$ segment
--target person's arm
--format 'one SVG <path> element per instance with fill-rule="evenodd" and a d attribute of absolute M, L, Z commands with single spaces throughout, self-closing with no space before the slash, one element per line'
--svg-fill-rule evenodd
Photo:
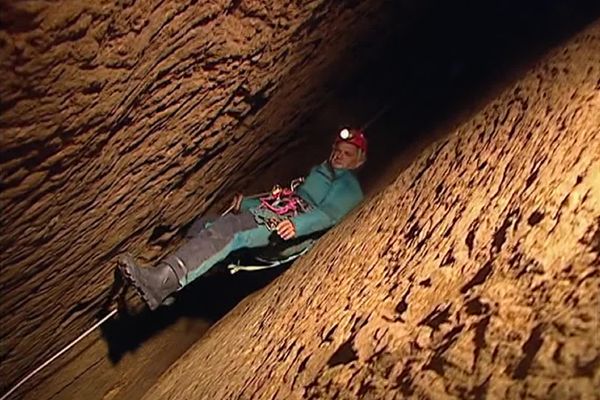
<path fill-rule="evenodd" d="M 318 206 L 307 212 L 299 215 L 290 219 L 295 228 L 295 236 L 298 237 L 304 236 L 330 228 L 336 224 L 357 205 L 359 204 L 363 197 L 361 189 L 355 181 L 341 180 L 332 182 L 332 186 L 324 199 Z"/>

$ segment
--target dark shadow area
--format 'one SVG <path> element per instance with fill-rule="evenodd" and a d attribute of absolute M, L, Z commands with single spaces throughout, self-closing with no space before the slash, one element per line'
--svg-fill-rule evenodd
<path fill-rule="evenodd" d="M 409 27 L 398 24 L 396 31 L 386 42 L 380 55 L 374 59 L 352 80 L 337 88 L 336 107 L 348 107 L 341 117 L 356 125 L 363 125 L 383 110 L 383 115 L 366 128 L 370 142 L 369 161 L 359 175 L 367 188 L 372 178 L 384 175 L 393 161 L 406 149 L 417 144 L 422 148 L 452 128 L 452 124 L 471 115 L 521 75 L 553 47 L 571 37 L 600 16 L 600 2 L 593 0 L 499 0 L 482 2 L 462 0 L 453 2 L 436 1 Z M 337 114 L 326 119 L 332 125 L 322 132 L 331 131 L 344 123 Z M 403 21 L 399 13 L 397 21 Z M 406 160 L 405 167 L 412 160 Z"/>
<path fill-rule="evenodd" d="M 435 1 L 409 25 L 397 25 L 397 33 L 386 40 L 378 57 L 372 60 L 355 78 L 335 87 L 335 95 L 330 104 L 298 130 L 307 129 L 307 141 L 320 142 L 319 148 L 328 148 L 332 132 L 345 124 L 362 125 L 383 110 L 387 110 L 367 128 L 370 143 L 369 161 L 359 176 L 368 192 L 375 180 L 385 178 L 388 182 L 413 160 L 419 150 L 438 137 L 439 132 L 447 133 L 451 124 L 470 115 L 521 74 L 551 48 L 575 34 L 600 15 L 600 1 L 535 0 L 527 1 L 506 0 L 480 2 L 463 0 L 455 2 Z M 125 352 L 133 351 L 147 339 L 164 329 L 182 316 L 201 318 L 212 324 L 226 314 L 247 295 L 265 286 L 286 268 L 279 267 L 272 270 L 231 275 L 224 271 L 198 280 L 180 292 L 174 305 L 135 315 L 123 315 L 103 326 L 103 334 L 110 345 L 110 358 L 116 364 Z M 293 178 L 299 170 L 307 171 L 309 166 L 321 160 L 324 153 L 308 154 L 301 141 L 285 159 Z M 397 160 L 410 147 L 416 148 L 409 159 Z M 402 21 L 402 5 L 398 4 L 398 20 Z M 164 231 L 156 231 L 153 239 L 159 237 Z M 281 163 L 269 163 L 278 169 Z"/>

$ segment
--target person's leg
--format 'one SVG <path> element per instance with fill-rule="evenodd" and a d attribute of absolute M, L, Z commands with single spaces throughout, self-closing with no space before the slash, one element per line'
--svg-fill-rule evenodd
<path fill-rule="evenodd" d="M 218 219 L 218 216 L 212 215 L 207 215 L 209 216 L 204 216 L 196 219 L 192 224 L 186 233 L 185 236 L 186 239 L 190 239 L 195 237 L 202 231 L 208 228 L 214 221 Z"/>
<path fill-rule="evenodd" d="M 203 274 L 234 251 L 243 248 L 249 248 L 262 247 L 268 245 L 271 232 L 267 228 L 256 223 L 252 214 L 248 213 L 243 213 L 238 215 L 230 214 L 218 219 L 207 228 L 199 232 L 197 236 L 187 242 L 175 252 L 168 256 L 155 268 L 140 268 L 132 257 L 126 256 L 121 259 L 121 271 L 126 279 L 131 282 L 152 310 L 158 307 L 167 296 L 183 287 Z"/>
<path fill-rule="evenodd" d="M 172 254 L 166 257 L 163 261 L 168 264 L 176 271 L 181 288 L 205 273 L 215 265 L 226 258 L 232 252 L 244 248 L 250 248 L 263 247 L 269 244 L 269 237 L 271 233 L 266 227 L 257 224 L 252 214 L 248 213 L 229 214 L 214 221 L 209 227 L 202 231 L 195 237 L 188 241 Z"/>

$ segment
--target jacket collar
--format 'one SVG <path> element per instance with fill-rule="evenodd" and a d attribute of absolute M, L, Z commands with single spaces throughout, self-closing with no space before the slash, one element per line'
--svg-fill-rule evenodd
<path fill-rule="evenodd" d="M 331 167 L 331 166 L 328 161 L 324 161 L 320 166 L 323 171 L 325 172 L 326 176 L 333 180 L 338 179 L 344 176 L 349 174 L 353 174 L 353 171 L 348 169 L 340 169 Z"/>

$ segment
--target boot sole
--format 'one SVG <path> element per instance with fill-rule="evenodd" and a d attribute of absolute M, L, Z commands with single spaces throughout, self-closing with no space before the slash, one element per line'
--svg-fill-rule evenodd
<path fill-rule="evenodd" d="M 138 294 L 151 311 L 156 310 L 161 304 L 143 288 L 138 279 L 136 274 L 131 270 L 133 262 L 129 257 L 122 257 L 119 261 L 118 267 L 121 274 L 134 288 Z"/>

